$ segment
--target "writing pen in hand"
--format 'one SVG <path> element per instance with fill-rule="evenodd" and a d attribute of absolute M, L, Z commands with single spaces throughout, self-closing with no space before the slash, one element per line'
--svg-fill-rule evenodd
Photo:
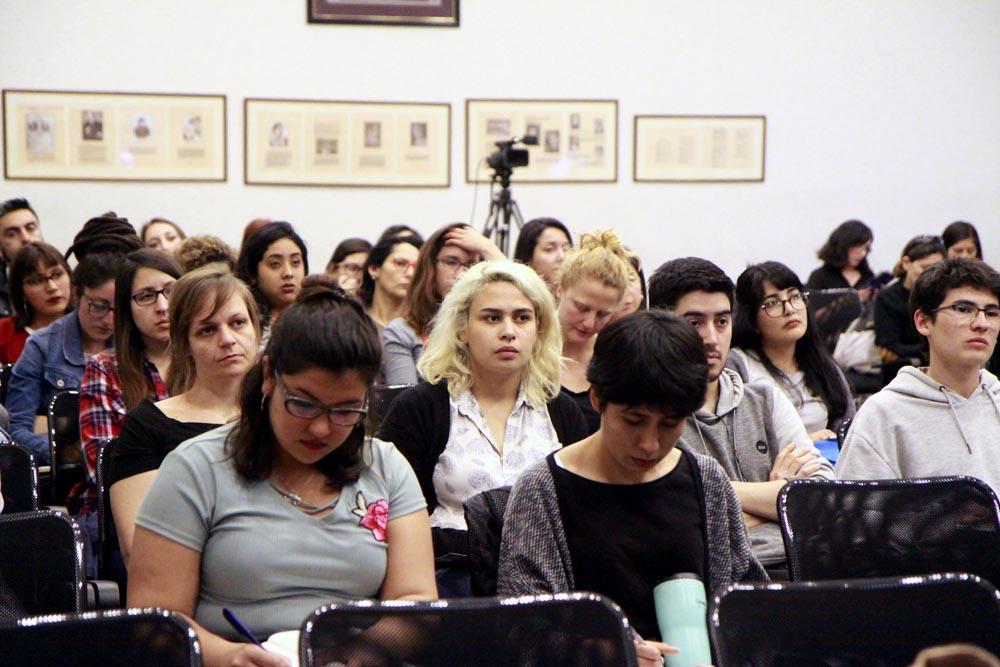
<path fill-rule="evenodd" d="M 259 647 L 264 648 L 262 644 L 256 638 L 246 627 L 233 611 L 228 608 L 223 608 L 223 615 L 226 621 L 242 636 L 254 644 Z"/>

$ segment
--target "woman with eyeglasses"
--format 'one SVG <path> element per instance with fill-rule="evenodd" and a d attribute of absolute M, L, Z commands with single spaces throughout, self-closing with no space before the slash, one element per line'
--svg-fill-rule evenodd
<path fill-rule="evenodd" d="M 14 258 L 10 268 L 9 284 L 10 298 L 14 316 L 0 319 L 0 363 L 13 363 L 18 360 L 30 335 L 54 322 L 69 311 L 73 304 L 69 267 L 62 255 L 55 247 L 43 242 L 30 242 L 23 246 Z"/>
<path fill-rule="evenodd" d="M 249 286 L 256 300 L 261 322 L 261 344 L 266 343 L 271 325 L 295 299 L 301 289 L 302 281 L 309 271 L 307 250 L 305 243 L 288 222 L 270 222 L 250 234 L 243 243 L 238 257 L 236 275 Z"/>
<path fill-rule="evenodd" d="M 287 665 L 281 657 L 248 643 L 224 620 L 223 607 L 231 609 L 259 641 L 278 631 L 299 628 L 307 614 L 336 598 L 431 599 L 436 597 L 426 504 L 412 470 L 393 445 L 364 436 L 366 395 L 379 369 L 381 353 L 377 330 L 358 302 L 344 294 L 329 276 L 310 276 L 297 299 L 276 322 L 262 356 L 244 378 L 239 392 L 240 419 L 185 442 L 167 455 L 140 510 L 133 539 L 127 603 L 131 607 L 155 606 L 180 612 L 194 621 L 207 665 Z"/>
<path fill-rule="evenodd" d="M 97 548 L 97 506 L 96 461 L 99 449 L 106 442 L 119 436 L 122 424 L 128 412 L 146 398 L 158 401 L 168 398 L 169 393 L 163 379 L 169 371 L 170 359 L 168 347 L 170 342 L 169 301 L 174 284 L 181 274 L 180 268 L 169 254 L 159 250 L 142 249 L 128 254 L 115 284 L 114 346 L 88 359 L 80 387 L 80 434 L 87 474 L 85 479 L 72 490 L 67 502 L 70 513 L 80 516 L 91 539 L 91 549 L 86 554 L 90 560 L 96 555 L 91 550 Z"/>
<path fill-rule="evenodd" d="M 763 382 L 771 384 L 782 390 L 795 406 L 812 440 L 836 438 L 835 430 L 843 419 L 854 415 L 855 407 L 848 383 L 837 365 L 818 339 L 808 305 L 808 295 L 797 275 L 784 264 L 772 261 L 749 266 L 739 277 L 736 284 L 734 324 L 732 348 L 727 364 L 739 373 L 745 382 Z"/>
<path fill-rule="evenodd" d="M 407 293 L 412 282 L 419 251 L 423 244 L 423 239 L 406 236 L 396 236 L 377 242 L 368 255 L 362 274 L 362 282 L 357 294 L 364 304 L 367 313 L 381 330 L 391 321 L 404 314 Z"/>
<path fill-rule="evenodd" d="M 429 335 L 431 323 L 440 306 L 441 302 L 461 275 L 477 262 L 484 260 L 504 259 L 503 255 L 493 243 L 464 223 L 453 223 L 439 229 L 430 236 L 419 251 L 415 270 L 405 300 L 405 315 L 390 321 L 383 331 L 384 354 L 382 370 L 383 382 L 388 385 L 416 384 L 418 377 L 416 365 Z"/>
<path fill-rule="evenodd" d="M 336 247 L 326 268 L 326 274 L 334 277 L 342 289 L 349 295 L 355 295 L 361 284 L 364 265 L 372 246 L 370 242 L 362 238 L 349 238 L 340 242 Z"/>
<path fill-rule="evenodd" d="M 184 275 L 173 285 L 169 309 L 171 338 L 169 374 L 166 379 L 170 397 L 155 403 L 146 397 L 127 414 L 108 466 L 107 485 L 119 543 L 124 561 L 128 565 L 135 519 L 142 501 L 153 482 L 165 456 L 182 442 L 235 419 L 238 415 L 237 390 L 241 381 L 255 360 L 258 346 L 259 324 L 255 301 L 249 289 L 223 266 L 217 264 L 200 268 Z"/>

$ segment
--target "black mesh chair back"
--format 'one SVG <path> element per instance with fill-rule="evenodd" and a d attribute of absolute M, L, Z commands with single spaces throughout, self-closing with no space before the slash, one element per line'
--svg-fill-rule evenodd
<path fill-rule="evenodd" d="M 5 405 L 12 371 L 13 364 L 9 363 L 0 364 L 0 405 Z"/>
<path fill-rule="evenodd" d="M 809 307 L 813 314 L 813 320 L 821 339 L 831 353 L 835 348 L 838 336 L 847 330 L 853 321 L 863 313 L 863 306 L 858 292 L 851 288 L 832 288 L 834 289 L 809 290 Z"/>
<path fill-rule="evenodd" d="M 916 577 L 762 584 L 736 584 L 721 593 L 710 606 L 709 625 L 718 664 L 729 667 L 814 666 L 845 667 L 886 667 L 910 665 L 918 652 L 930 646 L 962 642 L 976 644 L 1000 655 L 1000 596 L 992 585 L 971 574 L 942 574 Z"/>
<path fill-rule="evenodd" d="M 0 617 L 6 618 L 55 613 L 77 613 L 82 610 L 84 585 L 83 568 L 83 541 L 80 529 L 75 522 L 63 513 L 51 511 L 39 511 L 24 513 L 0 515 Z"/>
<path fill-rule="evenodd" d="M 83 480 L 85 473 L 81 450 L 79 446 L 80 437 L 79 426 L 79 392 L 75 390 L 68 390 L 57 393 L 52 399 L 47 410 L 48 421 L 53 500 L 54 504 L 62 504 L 74 484 Z"/>
<path fill-rule="evenodd" d="M 482 492 L 468 499 L 464 504 L 464 511 L 467 525 L 469 548 L 469 562 L 471 577 L 471 592 L 473 596 L 496 596 L 500 546 L 504 515 L 511 488 L 506 486 Z"/>
<path fill-rule="evenodd" d="M 853 417 L 845 417 L 838 425 L 836 430 L 838 449 L 842 449 L 844 441 L 852 423 L 853 423 Z"/>
<path fill-rule="evenodd" d="M 377 433 L 383 419 L 388 412 L 390 406 L 395 398 L 401 393 L 414 385 L 388 385 L 376 384 L 370 388 L 368 402 L 368 413 L 366 419 L 366 434 L 373 436 Z"/>
<path fill-rule="evenodd" d="M 30 450 L 22 446 L 11 443 L 0 443 L 0 487 L 3 497 L 3 513 L 29 512 L 38 510 L 38 472 L 34 457 Z"/>
<path fill-rule="evenodd" d="M 110 496 L 107 486 L 110 465 L 114 455 L 117 439 L 112 439 L 100 445 L 96 463 L 98 495 L 97 511 L 98 521 L 98 576 L 102 579 L 114 581 L 118 584 L 121 591 L 125 591 L 127 586 L 127 574 L 119 544 L 110 504 Z"/>
<path fill-rule="evenodd" d="M 53 665 L 71 665 L 75 667 L 131 667 L 137 665 L 154 665 L 158 667 L 196 667 L 202 664 L 200 644 L 192 627 L 178 614 L 158 609 L 130 609 L 72 615 L 60 615 L 23 619 L 16 626 L 0 627 L 0 645 L 3 656 L 2 663 L 9 667 L 49 667 Z"/>
<path fill-rule="evenodd" d="M 635 653 L 630 629 L 619 608 L 602 596 L 589 593 L 572 593 L 560 595 L 504 599 L 486 598 L 443 600 L 433 602 L 379 601 L 349 601 L 320 608 L 305 620 L 300 637 L 300 664 L 304 667 L 331 664 L 377 664 L 385 666 L 487 667 L 516 665 L 520 667 L 619 666 L 635 664 Z"/>
<path fill-rule="evenodd" d="M 967 477 L 942 477 L 938 478 L 868 481 L 793 480 L 778 495 L 778 512 L 792 580 L 818 580 L 911 575 L 950 571 L 968 572 L 1000 584 L 1000 503 L 991 488 L 980 480 Z"/>

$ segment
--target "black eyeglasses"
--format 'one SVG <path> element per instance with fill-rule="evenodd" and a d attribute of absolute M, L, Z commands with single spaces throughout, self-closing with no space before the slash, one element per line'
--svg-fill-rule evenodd
<path fill-rule="evenodd" d="M 91 316 L 98 318 L 102 318 L 110 312 L 114 311 L 114 307 L 103 300 L 94 300 L 87 296 L 83 296 L 88 306 L 88 311 Z"/>
<path fill-rule="evenodd" d="M 947 305 L 943 305 L 929 311 L 935 313 L 945 310 L 951 310 L 954 314 L 957 321 L 962 324 L 970 324 L 975 321 L 981 311 L 984 315 L 988 324 L 993 327 L 1000 325 L 1000 305 L 990 304 L 982 308 L 971 302 L 963 300 Z"/>
<path fill-rule="evenodd" d="M 37 273 L 33 273 L 24 278 L 23 282 L 25 286 L 30 286 L 35 287 L 43 285 L 50 281 L 58 282 L 68 273 L 62 268 L 56 267 L 47 274 Z"/>
<path fill-rule="evenodd" d="M 331 408 L 313 401 L 291 395 L 279 375 L 277 381 L 285 395 L 284 408 L 289 415 L 304 420 L 313 420 L 325 414 L 333 425 L 352 427 L 360 423 L 368 413 L 368 409 L 360 408 Z"/>
<path fill-rule="evenodd" d="M 449 256 L 437 258 L 437 262 L 448 269 L 454 272 L 460 269 L 467 270 L 474 266 L 476 262 L 472 261 L 464 262 L 455 257 Z"/>
<path fill-rule="evenodd" d="M 134 303 L 140 306 L 147 306 L 151 305 L 157 301 L 158 298 L 161 293 L 168 302 L 174 283 L 170 283 L 158 290 L 150 288 L 142 290 L 131 297 Z"/>
<path fill-rule="evenodd" d="M 772 297 L 764 300 L 760 308 L 770 317 L 779 317 L 783 315 L 785 311 L 785 304 L 787 303 L 793 312 L 805 310 L 808 300 L 808 292 L 799 292 L 793 294 L 786 299 L 781 299 L 777 297 Z"/>

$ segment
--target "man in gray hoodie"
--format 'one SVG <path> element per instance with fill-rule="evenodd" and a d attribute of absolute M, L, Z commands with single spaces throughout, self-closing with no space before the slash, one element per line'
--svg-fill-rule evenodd
<path fill-rule="evenodd" d="M 650 278 L 648 289 L 650 307 L 667 308 L 686 320 L 697 329 L 705 345 L 709 369 L 708 386 L 703 406 L 687 419 L 678 446 L 716 459 L 728 475 L 741 504 L 755 555 L 771 574 L 780 577 L 786 558 L 777 518 L 776 497 L 788 479 L 803 477 L 833 478 L 833 469 L 813 445 L 795 408 L 782 392 L 770 384 L 744 384 L 737 372 L 725 368 L 732 335 L 733 282 L 718 266 L 701 258 L 680 258 L 661 265 Z"/>
<path fill-rule="evenodd" d="M 982 368 L 994 351 L 1000 326 L 1000 274 L 979 260 L 950 259 L 924 270 L 913 286 L 909 303 L 917 330 L 927 338 L 931 359 L 928 368 L 903 367 L 888 386 L 865 402 L 852 423 L 837 464 L 838 476 L 845 479 L 878 479 L 965 475 L 981 478 L 1000 494 L 1000 384 L 996 376 Z"/>

